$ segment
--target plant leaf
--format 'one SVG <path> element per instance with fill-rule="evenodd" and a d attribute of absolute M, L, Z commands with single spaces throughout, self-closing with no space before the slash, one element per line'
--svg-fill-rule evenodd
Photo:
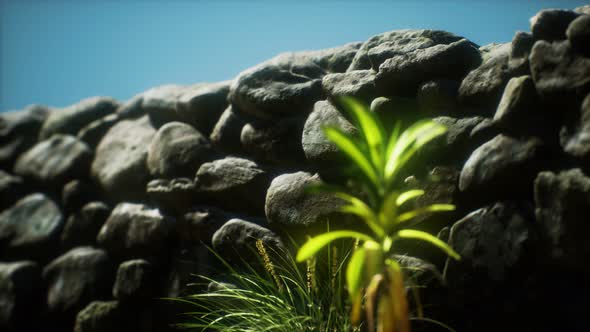
<path fill-rule="evenodd" d="M 396 205 L 399 206 L 403 205 L 406 202 L 411 199 L 413 199 L 422 195 L 425 193 L 424 190 L 420 190 L 416 189 L 417 190 L 410 190 L 402 193 L 398 196 L 396 201 Z"/>
<path fill-rule="evenodd" d="M 357 143 L 350 138 L 339 129 L 327 126 L 323 128 L 325 136 L 329 139 L 353 161 L 356 165 L 369 179 L 373 184 L 376 188 L 379 184 L 378 176 L 374 167 Z"/>
<path fill-rule="evenodd" d="M 383 276 L 380 272 L 372 277 L 366 290 L 365 308 L 368 331 L 374 331 L 375 321 L 374 323 L 375 313 L 375 303 L 377 299 L 377 295 L 379 290 L 379 287 L 384 280 Z"/>
<path fill-rule="evenodd" d="M 390 284 L 389 287 L 389 297 L 393 303 L 393 307 L 395 322 L 398 327 L 400 332 L 410 332 L 408 304 L 405 292 L 403 275 L 399 264 L 393 260 L 386 260 L 386 270 L 389 277 Z"/>
<path fill-rule="evenodd" d="M 318 251 L 331 242 L 337 239 L 344 238 L 356 238 L 365 241 L 372 241 L 372 238 L 365 234 L 359 232 L 353 231 L 333 231 L 315 237 L 307 241 L 299 250 L 296 257 L 297 262 L 302 262 L 308 259 L 317 253 Z"/>
<path fill-rule="evenodd" d="M 358 198 L 348 194 L 342 192 L 338 192 L 334 194 L 339 198 L 349 203 L 350 204 L 341 208 L 341 211 L 349 213 L 354 214 L 362 218 L 365 223 L 370 227 L 373 232 L 379 236 L 385 235 L 384 230 L 378 222 L 377 217 L 372 210 L 365 202 Z"/>
<path fill-rule="evenodd" d="M 456 260 L 460 260 L 460 255 L 456 252 L 446 243 L 434 236 L 428 233 L 422 231 L 406 229 L 405 230 L 401 230 L 397 232 L 397 236 L 402 237 L 400 238 L 415 239 L 422 240 L 430 243 L 442 250 L 448 255 Z"/>
<path fill-rule="evenodd" d="M 382 170 L 384 162 L 383 158 L 384 140 L 384 130 L 379 120 L 377 120 L 374 114 L 368 110 L 368 108 L 355 99 L 350 97 L 341 97 L 339 100 L 344 107 L 344 109 L 357 121 L 355 121 L 369 149 L 373 164 L 377 170 Z"/>
<path fill-rule="evenodd" d="M 346 271 L 346 280 L 349 293 L 353 307 L 351 313 L 351 318 L 354 323 L 358 322 L 360 318 L 360 308 L 361 304 L 359 300 L 362 298 L 361 291 L 364 281 L 364 277 L 365 249 L 360 246 L 353 254 L 348 264 Z"/>
<path fill-rule="evenodd" d="M 439 211 L 451 211 L 455 210 L 455 206 L 451 204 L 433 204 L 428 206 L 409 211 L 399 215 L 396 222 L 401 223 L 410 220 L 418 216 L 423 214 L 428 213 Z"/>

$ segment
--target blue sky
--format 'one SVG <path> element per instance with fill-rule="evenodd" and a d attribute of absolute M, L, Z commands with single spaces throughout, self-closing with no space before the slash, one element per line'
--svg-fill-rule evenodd
<path fill-rule="evenodd" d="M 362 41 L 375 34 L 402 28 L 426 28 L 447 30 L 466 37 L 479 44 L 510 41 L 516 30 L 529 31 L 528 19 L 542 8 L 572 8 L 582 5 L 588 1 L 502 0 L 490 1 L 468 0 L 429 0 L 425 1 L 393 0 L 372 1 L 332 0 L 325 1 L 239 0 L 101 1 L 82 1 L 0 0 L 0 111 L 22 108 L 28 104 L 39 103 L 61 108 L 89 96 L 105 95 L 124 100 L 151 87 L 169 83 L 188 84 L 205 81 L 219 81 L 233 78 L 241 71 L 281 52 L 333 47 L 354 41 Z"/>

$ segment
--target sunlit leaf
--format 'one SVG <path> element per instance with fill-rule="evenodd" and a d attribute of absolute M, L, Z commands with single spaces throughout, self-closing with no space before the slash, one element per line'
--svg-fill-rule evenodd
<path fill-rule="evenodd" d="M 383 276 L 380 272 L 372 277 L 366 290 L 366 295 L 365 308 L 368 331 L 374 331 L 375 321 L 374 323 L 375 313 L 375 306 L 380 285 L 384 280 Z"/>
<path fill-rule="evenodd" d="M 397 332 L 396 323 L 396 318 L 394 313 L 395 307 L 394 300 L 388 295 L 386 296 L 381 296 L 379 300 L 378 307 L 377 328 L 376 332 Z"/>
<path fill-rule="evenodd" d="M 334 195 L 339 198 L 349 203 L 349 205 L 346 205 L 341 208 L 341 211 L 349 213 L 354 214 L 362 218 L 364 222 L 368 225 L 375 234 L 379 236 L 383 236 L 384 232 L 383 228 L 379 224 L 377 218 L 372 209 L 364 202 L 360 199 L 351 195 L 342 192 L 338 192 Z"/>
<path fill-rule="evenodd" d="M 406 202 L 422 195 L 425 193 L 424 190 L 420 190 L 416 189 L 417 190 L 411 190 L 404 192 L 398 196 L 396 201 L 396 205 L 399 206 L 403 205 Z"/>
<path fill-rule="evenodd" d="M 296 259 L 299 263 L 305 261 L 313 256 L 326 245 L 335 240 L 342 238 L 356 238 L 365 241 L 372 241 L 372 238 L 362 233 L 354 231 L 335 231 L 319 235 L 307 241 L 299 250 L 297 254 Z"/>
<path fill-rule="evenodd" d="M 379 178 L 374 167 L 357 143 L 355 142 L 345 134 L 338 129 L 333 127 L 324 127 L 323 129 L 326 136 L 329 139 L 353 161 L 375 186 L 379 186 Z"/>
<path fill-rule="evenodd" d="M 416 230 L 404 229 L 406 230 L 401 230 L 397 232 L 397 236 L 408 239 L 416 239 L 426 241 L 432 244 L 442 250 L 448 255 L 456 260 L 460 260 L 460 255 L 451 248 L 448 244 L 437 238 L 437 237 L 425 232 Z"/>
<path fill-rule="evenodd" d="M 410 220 L 418 216 L 423 214 L 441 211 L 451 211 L 455 210 L 455 206 L 451 204 L 433 204 L 431 205 L 406 212 L 398 216 L 397 222 L 400 223 Z"/>
<path fill-rule="evenodd" d="M 346 271 L 346 280 L 352 304 L 351 319 L 355 325 L 360 319 L 361 298 L 362 298 L 361 290 L 363 286 L 365 255 L 365 249 L 361 247 L 354 252 L 348 264 Z"/>
<path fill-rule="evenodd" d="M 383 157 L 384 141 L 384 132 L 383 127 L 380 122 L 368 108 L 355 99 L 350 97 L 341 97 L 339 100 L 344 107 L 345 111 L 349 113 L 355 121 L 370 151 L 372 161 L 376 168 L 376 169 L 381 170 L 384 163 Z"/>
<path fill-rule="evenodd" d="M 396 220 L 397 210 L 398 205 L 395 203 L 398 199 L 398 192 L 391 192 L 383 199 L 383 203 L 380 210 L 379 217 L 380 224 L 383 225 L 387 232 L 391 230 L 394 225 Z"/>
<path fill-rule="evenodd" d="M 389 288 L 389 296 L 393 302 L 393 310 L 395 318 L 395 322 L 400 332 L 410 332 L 409 317 L 409 313 L 407 300 L 405 292 L 403 274 L 399 265 L 393 260 L 387 260 L 386 270 L 388 274 L 390 283 Z"/>

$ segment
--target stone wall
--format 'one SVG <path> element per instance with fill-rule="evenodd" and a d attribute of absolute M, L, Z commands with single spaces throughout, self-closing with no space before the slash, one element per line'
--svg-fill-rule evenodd
<path fill-rule="evenodd" d="M 123 103 L 108 97 L 89 98 L 61 110 L 38 105 L 0 115 L 0 328 L 4 331 L 46 330 L 51 331 L 165 331 L 182 310 L 156 298 L 181 296 L 190 293 L 191 274 L 215 273 L 215 261 L 206 246 L 211 246 L 229 260 L 248 249 L 255 237 L 274 245 L 287 235 L 297 238 L 317 231 L 319 221 L 335 213 L 339 203 L 329 196 L 307 196 L 303 189 L 311 182 L 341 180 L 342 158 L 319 130 L 323 124 L 337 124 L 352 134 L 356 130 L 333 104 L 338 96 L 353 96 L 365 101 L 386 123 L 431 118 L 449 127 L 448 133 L 425 149 L 418 166 L 408 170 L 402 186 L 427 190 L 422 203 L 443 202 L 457 204 L 457 212 L 424 220 L 423 227 L 449 242 L 464 258 L 456 264 L 424 247 L 406 247 L 405 252 L 428 258 L 444 272 L 446 286 L 430 286 L 423 294 L 429 315 L 463 331 L 584 331 L 589 294 L 590 214 L 590 24 L 589 6 L 574 10 L 545 10 L 531 19 L 531 32 L 517 32 L 510 43 L 481 46 L 446 31 L 410 30 L 386 32 L 362 42 L 324 50 L 282 54 L 243 72 L 231 81 L 184 86 L 170 85 L 153 88 Z"/>

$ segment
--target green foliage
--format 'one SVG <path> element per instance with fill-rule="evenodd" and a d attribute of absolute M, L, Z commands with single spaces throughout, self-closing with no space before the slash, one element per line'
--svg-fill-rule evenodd
<path fill-rule="evenodd" d="M 332 127 L 324 127 L 324 133 L 350 160 L 361 175 L 364 196 L 356 196 L 349 190 L 333 186 L 316 186 L 312 191 L 329 191 L 346 202 L 341 211 L 358 216 L 370 228 L 370 233 L 365 234 L 354 231 L 336 231 L 323 234 L 311 239 L 300 248 L 296 258 L 299 263 L 308 260 L 333 241 L 342 238 L 352 238 L 363 243 L 356 248 L 346 269 L 347 287 L 352 305 L 351 312 L 351 321 L 356 325 L 360 324 L 363 295 L 365 300 L 365 314 L 368 330 L 376 330 L 384 332 L 397 331 L 406 332 L 410 330 L 408 302 L 405 295 L 403 272 L 397 261 L 391 258 L 397 239 L 414 239 L 429 242 L 456 260 L 460 256 L 448 245 L 434 236 L 418 230 L 404 229 L 409 221 L 421 215 L 438 211 L 449 211 L 454 209 L 454 205 L 444 204 L 436 204 L 408 211 L 406 204 L 424 194 L 422 190 L 399 191 L 394 188 L 398 175 L 420 148 L 435 138 L 446 132 L 446 127 L 429 120 L 420 121 L 401 132 L 401 125 L 397 124 L 391 135 L 387 137 L 378 118 L 358 101 L 350 98 L 341 98 L 341 104 L 361 133 L 359 138 L 349 137 L 338 128 Z"/>
<path fill-rule="evenodd" d="M 246 266 L 247 271 L 238 271 L 218 256 L 228 270 L 227 274 L 216 280 L 200 275 L 204 286 L 212 282 L 218 286 L 212 291 L 172 300 L 185 303 L 195 307 L 194 311 L 186 313 L 184 321 L 178 327 L 192 331 L 260 332 L 259 331 L 287 332 L 324 331 L 349 331 L 353 330 L 348 314 L 349 307 L 346 295 L 343 291 L 344 287 L 343 269 L 350 256 L 352 241 L 338 241 L 329 246 L 327 251 L 315 258 L 308 260 L 306 267 L 296 263 L 295 259 L 287 250 L 267 247 L 259 240 L 257 244 L 260 261 L 258 265 L 265 267 L 261 273 L 252 263 Z"/>

